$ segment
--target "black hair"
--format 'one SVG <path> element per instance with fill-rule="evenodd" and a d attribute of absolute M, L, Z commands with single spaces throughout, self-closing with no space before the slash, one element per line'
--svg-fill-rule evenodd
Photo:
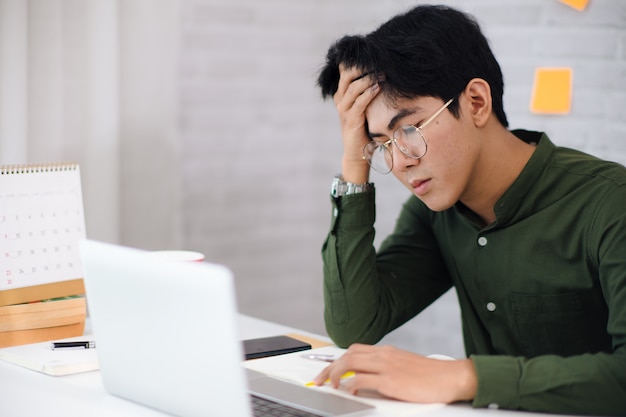
<path fill-rule="evenodd" d="M 472 16 L 449 7 L 440 5 L 421 5 L 391 19 L 367 35 L 352 35 L 343 37 L 329 48 L 325 65 L 320 72 L 318 82 L 323 98 L 334 95 L 338 88 L 340 63 L 347 67 L 356 67 L 364 73 L 376 74 L 384 80 L 381 84 L 381 91 L 388 99 L 413 98 L 420 96 L 438 97 L 446 101 L 459 95 L 472 78 L 482 78 L 490 85 L 493 111 L 502 125 L 507 127 L 508 123 L 502 100 L 504 84 L 501 69 L 479 25 Z M 454 101 L 448 109 L 458 118 L 458 102 Z"/>

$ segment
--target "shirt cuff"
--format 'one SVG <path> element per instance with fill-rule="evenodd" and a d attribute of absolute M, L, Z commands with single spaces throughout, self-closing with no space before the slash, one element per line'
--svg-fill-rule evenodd
<path fill-rule="evenodd" d="M 336 231 L 340 228 L 343 229 L 357 227 L 370 226 L 374 224 L 375 220 L 375 189 L 361 193 L 346 195 L 336 198 L 331 197 L 332 205 L 332 213 L 331 230 Z"/>
<path fill-rule="evenodd" d="M 521 365 L 518 359 L 510 356 L 501 356 L 471 355 L 476 372 L 478 381 L 477 392 L 472 404 L 473 407 L 503 408 L 510 409 L 518 409 L 520 400 L 518 386 L 521 375 Z"/>

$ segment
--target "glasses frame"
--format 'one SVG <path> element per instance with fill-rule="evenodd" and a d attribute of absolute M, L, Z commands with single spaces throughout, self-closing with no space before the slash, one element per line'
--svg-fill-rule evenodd
<path fill-rule="evenodd" d="M 428 145 L 422 131 L 430 123 L 440 114 L 455 100 L 454 96 L 445 103 L 429 118 L 419 126 L 415 125 L 403 125 L 394 130 L 393 137 L 384 142 L 372 141 L 366 144 L 363 149 L 363 158 L 366 159 L 371 168 L 382 174 L 386 174 L 392 171 L 393 167 L 393 151 L 391 148 L 391 143 L 393 142 L 398 150 L 405 156 L 412 159 L 418 160 L 425 156 L 428 149 Z M 416 156 L 409 154 L 407 148 L 398 143 L 398 132 L 407 129 L 414 129 L 421 137 L 424 144 L 424 151 L 420 156 Z M 372 156 L 376 150 L 381 147 L 384 147 L 389 154 L 391 159 L 391 164 L 388 171 L 384 172 L 378 171 L 371 163 Z M 377 144 L 374 150 L 370 152 L 369 149 L 373 144 Z"/>

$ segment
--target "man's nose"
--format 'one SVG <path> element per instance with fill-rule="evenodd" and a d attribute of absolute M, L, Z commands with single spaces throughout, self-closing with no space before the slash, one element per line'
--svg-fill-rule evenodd
<path fill-rule="evenodd" d="M 399 148 L 396 143 L 393 149 L 393 155 L 394 165 L 393 163 L 394 169 L 401 171 L 405 171 L 410 168 L 419 164 L 420 159 L 417 159 L 406 156 Z"/>

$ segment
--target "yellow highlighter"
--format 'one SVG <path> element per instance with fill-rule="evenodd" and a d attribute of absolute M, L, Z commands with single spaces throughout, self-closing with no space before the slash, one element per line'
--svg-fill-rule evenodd
<path fill-rule="evenodd" d="M 343 379 L 341 380 L 355 376 L 355 372 L 351 371 L 348 371 L 342 375 L 340 379 Z M 313 381 L 306 383 L 305 386 L 310 387 L 312 387 L 316 385 Z M 329 383 L 331 379 L 327 379 L 324 383 L 325 384 Z"/>

